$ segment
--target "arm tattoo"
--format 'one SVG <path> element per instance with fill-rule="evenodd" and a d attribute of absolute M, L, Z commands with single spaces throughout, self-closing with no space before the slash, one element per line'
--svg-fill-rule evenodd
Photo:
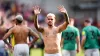
<path fill-rule="evenodd" d="M 67 23 L 69 24 L 69 17 L 67 13 L 64 13 L 64 18 L 65 18 Z"/>

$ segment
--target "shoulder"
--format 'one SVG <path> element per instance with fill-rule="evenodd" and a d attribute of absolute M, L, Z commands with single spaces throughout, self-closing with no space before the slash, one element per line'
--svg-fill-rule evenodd
<path fill-rule="evenodd" d="M 86 26 L 85 28 L 84 26 L 82 30 L 85 30 L 89 27 Z"/>
<path fill-rule="evenodd" d="M 74 29 L 78 30 L 78 28 L 74 26 Z"/>
<path fill-rule="evenodd" d="M 93 28 L 98 29 L 96 26 L 92 26 Z"/>
<path fill-rule="evenodd" d="M 75 30 L 79 32 L 79 30 L 76 26 L 75 29 Z"/>
<path fill-rule="evenodd" d="M 5 27 L 0 27 L 0 31 L 7 32 L 7 28 Z"/>
<path fill-rule="evenodd" d="M 28 27 L 26 27 L 27 30 L 32 31 L 32 28 Z"/>
<path fill-rule="evenodd" d="M 47 27 L 43 27 L 44 32 L 45 31 L 49 30 L 49 28 Z"/>
<path fill-rule="evenodd" d="M 13 27 L 9 29 L 8 28 L 8 32 L 14 32 L 16 28 L 17 27 Z"/>

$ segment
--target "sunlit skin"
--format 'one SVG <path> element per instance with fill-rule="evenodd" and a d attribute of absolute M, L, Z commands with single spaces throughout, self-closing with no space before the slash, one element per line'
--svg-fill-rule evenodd
<path fill-rule="evenodd" d="M 3 40 L 7 39 L 11 34 L 13 34 L 15 39 L 15 45 L 18 44 L 27 44 L 27 37 L 30 35 L 34 37 L 35 37 L 33 41 L 29 43 L 29 47 L 31 44 L 32 43 L 33 43 L 38 40 L 39 37 L 38 34 L 33 31 L 33 30 L 26 26 L 21 23 L 18 23 L 16 19 L 16 26 L 15 26 L 12 28 L 4 35 Z"/>
<path fill-rule="evenodd" d="M 48 25 L 49 26 L 43 29 L 45 29 L 43 33 L 42 33 L 45 46 L 45 52 L 48 53 L 59 53 L 61 51 L 60 46 L 60 42 L 61 38 L 59 37 L 58 36 L 58 32 L 59 34 L 58 28 L 54 26 L 55 20 L 55 18 L 51 15 L 49 16 L 47 16 L 46 21 L 46 22 Z"/>
<path fill-rule="evenodd" d="M 68 15 L 67 16 L 66 10 L 63 6 L 59 6 L 58 8 L 60 12 L 62 12 L 65 16 L 66 21 L 62 24 L 57 27 L 54 25 L 54 24 L 56 20 L 55 19 L 55 15 L 52 13 L 47 14 L 46 19 L 45 17 L 45 22 L 46 22 L 48 26 L 46 27 L 41 27 L 38 23 L 37 15 L 40 14 L 40 10 L 41 11 L 38 6 L 35 6 L 34 9 L 35 16 L 34 21 L 35 28 L 40 32 L 42 33 L 43 37 L 44 44 L 45 46 L 44 51 L 45 49 L 45 53 L 52 54 L 56 53 L 60 53 L 61 51 L 61 45 L 60 47 L 61 38 L 59 34 L 61 34 L 59 33 L 66 29 L 67 25 L 69 24 L 69 20 Z"/>
<path fill-rule="evenodd" d="M 5 33 L 6 35 L 7 28 L 3 26 L 5 25 L 3 23 L 1 26 L 2 21 L 0 17 L 0 39 L 2 39 L 4 35 Z"/>

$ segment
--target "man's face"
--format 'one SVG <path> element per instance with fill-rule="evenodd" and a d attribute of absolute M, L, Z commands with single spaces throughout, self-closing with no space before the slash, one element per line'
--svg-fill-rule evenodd
<path fill-rule="evenodd" d="M 88 23 L 86 22 L 84 22 L 84 26 L 87 26 Z"/>
<path fill-rule="evenodd" d="M 47 26 L 51 26 L 54 25 L 55 19 L 53 16 L 47 16 L 46 19 L 46 23 L 49 25 Z"/>

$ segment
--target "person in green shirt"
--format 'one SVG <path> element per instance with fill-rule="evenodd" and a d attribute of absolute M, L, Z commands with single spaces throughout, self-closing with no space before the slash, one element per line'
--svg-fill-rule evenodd
<path fill-rule="evenodd" d="M 70 18 L 70 22 L 68 26 L 62 33 L 62 37 L 61 41 L 63 48 L 62 55 L 65 56 L 76 56 L 76 49 L 77 51 L 78 52 L 79 52 L 80 46 L 80 36 L 79 31 L 74 25 L 74 19 L 72 18 Z"/>
<path fill-rule="evenodd" d="M 85 26 L 82 30 L 82 40 L 81 45 L 84 50 L 85 48 L 85 56 L 99 56 L 99 51 L 98 38 L 100 36 L 100 32 L 98 28 L 94 26 L 91 25 L 92 21 L 89 19 L 85 20 L 84 23 Z"/>

